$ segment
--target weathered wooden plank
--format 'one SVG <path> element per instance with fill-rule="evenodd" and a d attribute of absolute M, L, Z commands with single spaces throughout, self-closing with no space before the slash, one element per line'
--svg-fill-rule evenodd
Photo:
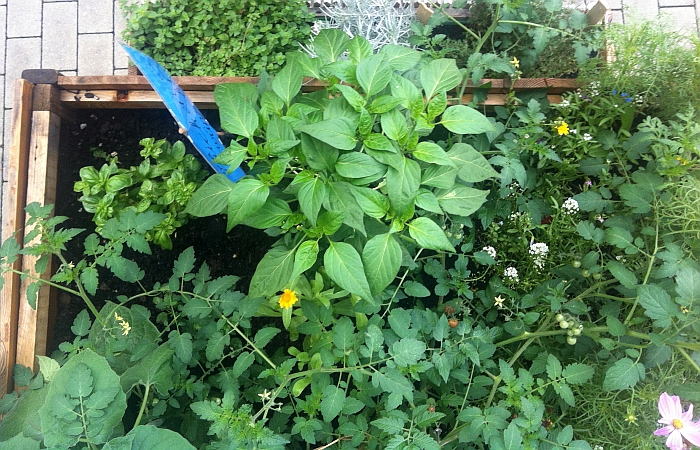
<path fill-rule="evenodd" d="M 60 125 L 61 117 L 50 111 L 35 111 L 32 115 L 32 119 L 26 203 L 38 202 L 43 205 L 55 203 Z M 17 350 L 16 363 L 35 369 L 39 366 L 34 356 L 46 354 L 50 327 L 49 320 L 51 290 L 48 285 L 42 285 L 38 293 L 35 310 L 27 302 L 26 289 L 32 280 L 28 278 L 22 282 L 17 335 Z M 25 255 L 22 261 L 23 270 L 29 271 L 30 276 L 38 276 L 47 281 L 51 276 L 51 262 L 45 273 L 40 274 L 35 272 L 36 257 Z"/>
<path fill-rule="evenodd" d="M 71 91 L 75 95 L 84 95 L 85 91 L 110 89 L 119 90 L 151 90 L 152 88 L 144 76 L 125 75 L 127 76 L 64 76 L 58 78 L 57 85 L 65 91 Z M 201 77 L 187 76 L 179 77 L 175 76 L 174 81 L 185 91 L 213 91 L 217 84 L 228 83 L 252 83 L 256 85 L 259 81 L 259 77 Z M 307 92 L 323 88 L 325 84 L 319 80 L 306 77 L 302 89 Z"/>
<path fill-rule="evenodd" d="M 32 111 L 51 111 L 59 115 L 62 120 L 66 120 L 72 123 L 75 123 L 74 113 L 70 109 L 65 106 L 60 97 L 61 91 L 58 87 L 52 84 L 36 84 L 33 91 L 32 106 Z"/>
<path fill-rule="evenodd" d="M 24 208 L 26 196 L 29 148 L 31 125 L 32 90 L 34 85 L 23 79 L 17 79 L 14 85 L 14 99 L 11 119 L 10 140 L 7 163 L 7 195 L 4 200 L 2 219 L 2 240 L 6 239 L 24 227 Z M 14 385 L 12 374 L 16 359 L 17 331 L 20 297 L 21 281 L 19 275 L 7 272 L 3 275 L 4 286 L 0 294 L 0 390 L 0 395 L 12 390 Z M 21 270 L 21 258 L 12 265 L 15 270 Z M 17 233 L 16 238 L 20 245 L 22 240 L 22 233 Z"/>

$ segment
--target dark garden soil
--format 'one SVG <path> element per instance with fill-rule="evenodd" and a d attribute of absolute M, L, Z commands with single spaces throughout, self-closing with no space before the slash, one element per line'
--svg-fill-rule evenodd
<path fill-rule="evenodd" d="M 139 141 L 145 137 L 166 138 L 172 143 L 178 140 L 184 141 L 189 153 L 197 154 L 189 141 L 177 132 L 178 127 L 166 109 L 160 110 L 76 110 L 76 124 L 64 123 L 62 127 L 59 153 L 56 215 L 66 216 L 70 219 L 61 225 L 67 228 L 82 228 L 87 229 L 67 245 L 66 259 L 75 263 L 83 258 L 83 239 L 95 229 L 90 214 L 85 212 L 79 199 L 81 194 L 73 191 L 73 184 L 80 179 L 79 170 L 85 166 L 92 165 L 99 169 L 105 162 L 104 158 L 96 157 L 92 148 L 107 153 L 117 152 L 121 167 L 137 166 L 141 161 Z M 193 218 L 173 236 L 173 250 L 164 250 L 152 244 L 152 255 L 139 254 L 126 249 L 123 255 L 136 261 L 146 275 L 141 284 L 149 289 L 157 282 L 166 283 L 172 273 L 173 263 L 183 249 L 193 246 L 198 265 L 206 261 L 213 277 L 235 275 L 240 277 L 238 288 L 245 292 L 258 263 L 275 239 L 258 230 L 239 225 L 226 234 L 226 219 L 222 215 L 208 218 Z M 76 315 L 86 307 L 82 299 L 62 292 L 58 296 L 57 316 L 49 354 L 62 342 L 75 339 L 70 329 Z M 125 283 L 112 275 L 108 270 L 99 270 L 100 285 L 94 301 L 98 309 L 107 301 L 115 301 L 118 295 L 130 296 L 142 292 L 138 284 Z M 204 111 L 205 116 L 217 127 L 218 111 Z M 147 298 L 140 303 L 155 312 L 155 308 Z M 202 167 L 208 167 L 202 158 Z"/>

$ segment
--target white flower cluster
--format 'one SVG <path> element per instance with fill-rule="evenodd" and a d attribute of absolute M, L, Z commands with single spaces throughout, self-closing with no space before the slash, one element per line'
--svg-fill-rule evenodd
<path fill-rule="evenodd" d="M 584 133 L 582 137 L 583 137 L 584 141 L 590 141 L 592 139 L 592 135 L 591 135 L 588 133 Z"/>
<path fill-rule="evenodd" d="M 484 252 L 486 253 L 494 259 L 496 258 L 496 251 L 494 247 L 490 246 L 486 246 L 482 248 L 482 252 Z"/>
<path fill-rule="evenodd" d="M 600 445 L 595 445 L 597 446 L 594 446 L 593 450 L 604 450 L 604 447 Z"/>
<path fill-rule="evenodd" d="M 571 105 L 568 99 L 564 99 L 557 105 L 560 107 L 565 108 Z"/>
<path fill-rule="evenodd" d="M 547 244 L 543 243 L 531 243 L 530 246 L 529 253 L 533 258 L 533 262 L 535 266 L 539 269 L 543 269 L 545 264 L 546 257 L 549 249 Z"/>
<path fill-rule="evenodd" d="M 591 97 L 595 97 L 599 95 L 600 83 L 596 81 L 592 82 L 588 85 L 586 90 L 588 95 Z"/>
<path fill-rule="evenodd" d="M 574 199 L 572 198 L 567 198 L 562 205 L 562 209 L 563 209 L 565 213 L 571 215 L 579 212 L 579 206 L 578 202 Z"/>
<path fill-rule="evenodd" d="M 508 278 L 510 282 L 518 282 L 519 280 L 518 273 L 517 269 L 511 266 L 508 266 L 504 271 L 504 277 Z"/>

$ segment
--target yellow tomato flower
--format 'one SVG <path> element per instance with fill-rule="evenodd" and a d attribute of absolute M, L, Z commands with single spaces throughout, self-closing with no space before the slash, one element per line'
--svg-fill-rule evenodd
<path fill-rule="evenodd" d="M 557 126 L 556 129 L 559 135 L 568 135 L 569 133 L 569 128 L 567 123 L 566 122 L 562 122 L 561 125 Z"/>
<path fill-rule="evenodd" d="M 287 289 L 285 289 L 283 293 L 279 299 L 279 305 L 281 308 L 288 309 L 292 307 L 292 305 L 296 303 L 298 299 L 294 291 Z"/>
<path fill-rule="evenodd" d="M 513 57 L 513 61 L 512 59 L 511 63 L 516 69 L 519 68 L 519 60 L 515 57 Z"/>

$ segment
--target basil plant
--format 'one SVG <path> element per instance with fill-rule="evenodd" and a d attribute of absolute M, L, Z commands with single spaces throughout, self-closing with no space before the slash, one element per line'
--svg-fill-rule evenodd
<path fill-rule="evenodd" d="M 187 213 L 202 217 L 226 212 L 229 230 L 240 223 L 281 236 L 259 264 L 250 285 L 250 296 L 271 296 L 286 288 L 317 286 L 320 280 L 331 281 L 342 290 L 324 296 L 313 288 L 313 295 L 327 305 L 328 299 L 353 294 L 367 302 L 369 309 L 395 279 L 403 264 L 408 266 L 422 248 L 445 253 L 455 251 L 443 229 L 448 222 L 470 216 L 484 203 L 489 191 L 476 188 L 472 185 L 498 175 L 481 153 L 461 141 L 461 135 L 497 134 L 493 122 L 475 109 L 448 100 L 448 92 L 462 84 L 463 74 L 452 59 L 425 60 L 417 50 L 388 44 L 375 55 L 366 39 L 358 36 L 351 39 L 340 30 L 323 30 L 312 44 L 316 57 L 301 53 L 291 55 L 285 67 L 272 80 L 262 77 L 260 84 L 226 84 L 217 86 L 214 95 L 220 110 L 222 128 L 236 137 L 215 161 L 234 168 L 245 161 L 250 169 L 247 176 L 234 184 L 221 174 L 210 176 L 188 203 Z M 306 76 L 321 80 L 326 88 L 309 93 L 300 93 Z M 441 144 L 429 139 L 432 134 L 441 134 Z"/>

